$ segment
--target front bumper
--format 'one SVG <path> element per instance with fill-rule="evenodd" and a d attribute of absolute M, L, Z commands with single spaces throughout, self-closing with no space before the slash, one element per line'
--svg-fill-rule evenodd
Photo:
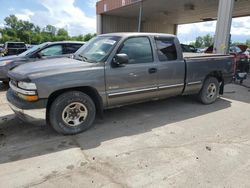
<path fill-rule="evenodd" d="M 16 96 L 14 92 L 10 89 L 7 92 L 7 98 L 10 108 L 14 111 L 18 118 L 19 118 L 25 121 L 35 124 L 40 124 L 38 125 L 46 124 L 46 108 L 47 100 L 43 100 L 36 102 L 31 102 L 25 101 Z"/>
<path fill-rule="evenodd" d="M 10 108 L 14 111 L 18 118 L 23 119 L 21 120 L 36 124 L 46 124 L 46 109 L 37 109 L 27 110 L 16 107 L 16 106 L 9 102 L 9 104 Z"/>

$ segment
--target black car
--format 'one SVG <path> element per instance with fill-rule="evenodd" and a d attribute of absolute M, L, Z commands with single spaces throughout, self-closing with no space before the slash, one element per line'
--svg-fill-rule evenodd
<path fill-rule="evenodd" d="M 6 42 L 4 45 L 3 49 L 4 51 L 4 56 L 15 55 L 21 54 L 23 52 L 27 50 L 27 48 L 24 42 Z"/>
<path fill-rule="evenodd" d="M 74 53 L 83 45 L 84 45 L 84 42 L 70 41 L 63 41 L 61 42 L 48 42 L 37 45 L 18 55 L 9 56 L 3 57 L 0 58 L 0 80 L 4 82 L 8 82 L 9 79 L 7 75 L 8 71 L 13 68 L 19 65 L 24 63 L 31 62 L 43 59 L 61 57 L 69 56 Z"/>

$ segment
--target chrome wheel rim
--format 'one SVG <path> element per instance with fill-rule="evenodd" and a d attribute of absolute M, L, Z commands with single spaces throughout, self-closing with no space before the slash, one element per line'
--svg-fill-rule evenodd
<path fill-rule="evenodd" d="M 207 98 L 212 99 L 214 98 L 217 92 L 217 89 L 215 84 L 214 83 L 210 83 L 207 89 Z"/>
<path fill-rule="evenodd" d="M 62 114 L 62 118 L 65 124 L 66 123 L 68 126 L 75 127 L 79 125 L 85 121 L 87 117 L 88 113 L 88 111 L 85 105 L 81 103 L 77 102 L 74 102 L 65 107 Z"/>

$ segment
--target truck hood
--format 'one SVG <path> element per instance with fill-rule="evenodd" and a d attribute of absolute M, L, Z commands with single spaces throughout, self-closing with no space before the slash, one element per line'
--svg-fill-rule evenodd
<path fill-rule="evenodd" d="M 14 77 L 18 75 L 22 77 L 23 78 L 32 78 L 43 77 L 49 75 L 53 75 L 65 73 L 81 71 L 81 70 L 91 68 L 93 65 L 93 63 L 90 63 L 77 60 L 70 58 L 55 58 L 57 59 L 52 59 L 44 60 L 33 62 L 28 63 L 18 66 L 9 72 L 9 76 L 13 78 Z"/>

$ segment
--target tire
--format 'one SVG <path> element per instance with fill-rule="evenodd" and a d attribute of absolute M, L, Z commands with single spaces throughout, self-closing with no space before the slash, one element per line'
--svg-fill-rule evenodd
<path fill-rule="evenodd" d="M 199 100 L 204 104 L 210 104 L 214 103 L 217 99 L 219 95 L 219 84 L 218 80 L 214 77 L 208 77 L 204 82 L 204 83 L 201 90 L 199 94 Z"/>
<path fill-rule="evenodd" d="M 95 119 L 96 114 L 96 110 L 95 105 L 92 99 L 87 95 L 82 92 L 78 91 L 71 91 L 69 92 L 63 93 L 62 95 L 58 96 L 52 104 L 49 110 L 49 122 L 50 124 L 53 128 L 55 130 L 59 133 L 66 135 L 71 135 L 80 133 L 87 130 L 88 129 L 92 126 Z"/>

